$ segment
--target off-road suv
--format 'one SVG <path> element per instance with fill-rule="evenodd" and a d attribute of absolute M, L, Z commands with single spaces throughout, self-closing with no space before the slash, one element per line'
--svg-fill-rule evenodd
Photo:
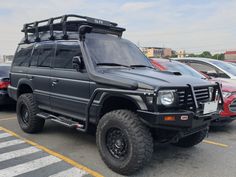
<path fill-rule="evenodd" d="M 175 73 L 163 72 L 154 69 L 150 62 L 134 44 L 121 37 L 125 29 L 118 27 L 116 23 L 77 15 L 67 15 L 26 24 L 22 31 L 25 35 L 19 45 L 15 55 L 10 74 L 11 83 L 9 87 L 9 95 L 17 101 L 17 117 L 21 128 L 28 133 L 35 133 L 42 130 L 45 122 L 48 119 L 86 133 L 92 127 L 96 127 L 96 143 L 102 158 L 109 168 L 121 174 L 131 174 L 139 169 L 151 159 L 153 151 L 153 139 L 161 143 L 171 143 L 176 146 L 185 147 L 191 147 L 201 142 L 207 134 L 210 121 L 217 115 L 223 102 L 221 90 L 219 84 L 210 84 L 209 82 Z"/>

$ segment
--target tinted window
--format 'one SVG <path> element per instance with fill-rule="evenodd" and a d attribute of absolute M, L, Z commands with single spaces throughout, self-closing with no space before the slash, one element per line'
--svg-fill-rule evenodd
<path fill-rule="evenodd" d="M 35 48 L 32 55 L 31 66 L 46 67 L 50 67 L 50 64 L 54 56 L 54 53 L 55 49 L 54 44 L 46 44 L 48 43 L 44 44 L 45 43 L 41 44 L 35 47 Z"/>
<path fill-rule="evenodd" d="M 33 46 L 33 44 L 22 44 L 21 46 L 20 44 L 16 52 L 13 64 L 13 66 L 28 66 L 29 60 L 30 62 L 30 57 L 32 52 Z"/>
<path fill-rule="evenodd" d="M 226 71 L 235 76 L 236 76 L 236 70 L 235 66 L 233 66 L 228 63 L 221 61 L 213 60 L 215 61 L 209 61 L 214 64 L 225 71 Z"/>
<path fill-rule="evenodd" d="M 54 62 L 54 68 L 61 68 L 72 69 L 72 60 L 74 56 L 82 56 L 79 44 L 77 43 L 79 42 L 58 42 L 57 46 L 56 55 Z"/>
<path fill-rule="evenodd" d="M 9 77 L 10 66 L 0 66 L 0 77 Z"/>

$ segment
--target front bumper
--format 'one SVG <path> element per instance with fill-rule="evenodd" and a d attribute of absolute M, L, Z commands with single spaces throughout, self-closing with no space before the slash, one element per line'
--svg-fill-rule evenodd
<path fill-rule="evenodd" d="M 236 120 L 236 116 L 231 116 L 233 117 L 221 117 L 216 119 L 211 122 L 210 126 L 214 127 L 223 126 L 224 126 L 230 123 L 235 120 Z"/>
<path fill-rule="evenodd" d="M 212 121 L 216 119 L 219 115 L 217 112 L 205 115 L 198 115 L 193 112 L 189 111 L 184 111 L 186 110 L 175 112 L 161 113 L 138 110 L 138 114 L 140 115 L 142 121 L 148 126 L 153 128 L 157 128 L 175 130 L 180 131 L 178 130 L 183 130 L 187 131 L 201 127 L 203 129 L 209 126 L 211 122 Z M 165 116 L 175 116 L 175 120 L 170 121 L 164 120 Z"/>

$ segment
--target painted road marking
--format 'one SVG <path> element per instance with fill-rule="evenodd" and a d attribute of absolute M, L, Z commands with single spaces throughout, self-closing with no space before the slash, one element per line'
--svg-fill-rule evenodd
<path fill-rule="evenodd" d="M 5 153 L 1 154 L 0 155 L 0 162 L 3 161 L 8 160 L 10 159 L 19 157 L 30 154 L 41 151 L 40 149 L 33 147 L 29 147 L 27 148 L 21 149 Z"/>
<path fill-rule="evenodd" d="M 0 143 L 0 148 L 2 148 L 10 146 L 19 144 L 24 143 L 24 141 L 17 139 L 18 140 L 13 140 Z"/>
<path fill-rule="evenodd" d="M 228 145 L 216 142 L 208 140 L 203 140 L 203 142 L 209 144 L 218 146 L 226 148 L 228 147 Z"/>
<path fill-rule="evenodd" d="M 61 161 L 60 159 L 50 155 L 49 156 L 38 159 L 25 163 L 14 166 L 1 170 L 0 171 L 0 177 L 11 177 L 15 176 L 31 171 L 44 167 L 57 162 Z"/>
<path fill-rule="evenodd" d="M 11 120 L 15 119 L 16 121 L 16 117 L 10 117 L 8 118 L 0 119 L 0 121 Z"/>
<path fill-rule="evenodd" d="M 39 174 L 42 176 L 51 176 L 55 175 L 56 177 L 61 176 L 77 176 L 75 177 L 85 176 L 104 177 L 97 172 L 90 169 L 76 162 L 71 159 L 60 154 L 47 148 L 29 140 L 25 139 L 17 134 L 5 128 L 1 127 L 0 126 L 0 130 L 5 132 L 18 139 L 4 142 L 4 144 L 0 143 L 0 150 L 5 153 L 2 157 L 6 159 L 2 161 L 0 160 L 0 165 L 5 163 L 0 171 L 0 177 L 16 176 L 21 174 L 22 176 L 26 175 L 35 176 L 34 174 Z M 28 153 L 22 151 L 29 147 L 18 148 L 14 148 L 10 151 L 1 147 L 7 147 L 11 148 L 15 146 L 19 146 L 19 144 L 27 144 L 31 145 L 31 149 L 33 147 L 39 150 L 40 152 L 35 152 L 35 153 L 28 151 Z M 36 153 L 40 153 L 44 153 L 44 157 L 38 157 L 33 160 L 28 161 L 26 156 L 33 155 Z M 54 169 L 50 169 L 52 165 L 56 165 L 61 162 L 62 168 Z M 50 164 L 46 163 L 47 159 L 45 160 L 46 156 L 48 158 L 52 158 L 56 161 Z M 26 155 L 17 155 L 15 157 L 11 154 L 17 154 L 18 149 L 22 154 Z M 15 163 L 12 167 L 9 163 Z M 44 169 L 48 169 L 45 172 Z M 44 160 L 39 161 L 43 158 Z M 1 160 L 1 155 L 0 154 L 0 158 Z M 48 174 L 50 175 L 43 175 Z"/>
<path fill-rule="evenodd" d="M 1 133 L 0 136 L 0 138 L 4 138 L 12 136 L 13 135 L 11 135 L 7 133 Z"/>
<path fill-rule="evenodd" d="M 67 176 L 72 177 L 82 177 L 83 175 L 87 175 L 86 174 L 85 172 L 80 170 L 77 168 L 74 167 L 69 169 L 58 173 L 50 176 L 51 177 L 63 177 Z"/>

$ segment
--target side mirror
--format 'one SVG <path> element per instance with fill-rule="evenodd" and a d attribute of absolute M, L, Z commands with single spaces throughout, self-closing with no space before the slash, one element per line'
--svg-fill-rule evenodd
<path fill-rule="evenodd" d="M 74 58 L 73 56 L 72 63 L 72 67 L 78 71 L 80 71 L 81 70 L 83 66 L 83 62 L 81 57 L 79 56 L 75 56 Z"/>

